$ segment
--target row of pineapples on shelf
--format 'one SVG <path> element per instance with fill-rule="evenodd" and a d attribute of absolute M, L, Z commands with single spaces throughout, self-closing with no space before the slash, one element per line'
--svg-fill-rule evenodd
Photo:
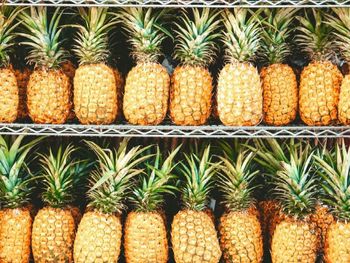
<path fill-rule="evenodd" d="M 106 8 L 79 8 L 80 22 L 63 26 L 60 20 L 64 11 L 57 9 L 50 16 L 45 6 L 21 10 L 3 6 L 2 11 L 0 38 L 1 43 L 0 100 L 0 122 L 13 122 L 22 115 L 27 105 L 29 117 L 36 123 L 49 123 L 60 124 L 75 116 L 83 124 L 111 124 L 123 113 L 129 123 L 139 125 L 156 125 L 161 123 L 169 112 L 172 122 L 178 125 L 201 125 L 206 123 L 213 110 L 224 125 L 235 126 L 254 126 L 262 121 L 270 125 L 286 125 L 292 122 L 299 112 L 302 121 L 308 125 L 330 125 L 339 123 L 346 125 L 350 123 L 350 78 L 342 74 L 331 58 L 340 56 L 345 61 L 350 61 L 350 10 L 346 8 L 335 8 L 331 10 L 311 9 L 299 10 L 294 8 L 249 10 L 244 8 L 236 8 L 231 10 L 203 9 L 171 10 L 166 9 L 126 8 L 111 11 Z M 123 29 L 130 45 L 131 55 L 136 64 L 128 73 L 125 80 L 117 69 L 110 67 L 107 63 L 111 53 L 109 49 L 109 34 L 116 26 Z M 17 35 L 21 40 L 18 45 L 29 48 L 27 62 L 34 65 L 34 72 L 18 74 L 19 82 L 11 68 L 10 55 Z M 174 57 L 179 63 L 170 76 L 166 68 L 159 63 L 162 53 L 162 45 L 166 38 L 174 40 Z M 297 46 L 311 61 L 301 72 L 299 81 L 292 67 L 285 63 L 293 53 L 293 46 Z M 220 42 L 224 50 L 226 64 L 218 74 L 215 99 L 213 100 L 213 78 L 207 67 L 216 59 Z M 70 25 L 73 29 L 71 50 L 80 62 L 76 70 L 68 61 L 68 51 L 64 50 L 62 44 L 65 40 L 61 33 Z M 260 73 L 254 64 L 258 60 L 265 64 Z"/>
<path fill-rule="evenodd" d="M 311 147 L 307 141 L 297 141 L 257 140 L 253 142 L 223 141 L 196 147 L 189 151 L 181 150 L 181 145 L 163 154 L 157 145 L 145 146 L 128 146 L 128 140 L 122 140 L 119 146 L 103 147 L 91 141 L 84 141 L 94 156 L 83 157 L 73 144 L 48 150 L 37 146 L 41 138 L 23 143 L 23 137 L 0 137 L 0 195 L 2 208 L 0 212 L 0 262 L 29 262 L 31 251 L 35 262 L 74 262 L 78 263 L 101 262 L 118 262 L 122 245 L 126 262 L 140 263 L 144 262 L 165 263 L 169 261 L 169 246 L 173 250 L 175 263 L 218 263 L 222 257 L 223 262 L 262 262 L 263 257 L 271 253 L 272 262 L 291 262 L 314 263 L 318 256 L 331 263 L 350 262 L 350 205 L 350 148 L 342 142 L 331 147 L 319 146 Z M 217 218 L 209 207 L 213 190 L 218 190 L 217 201 L 224 210 Z M 261 185 L 263 181 L 267 182 L 272 199 L 258 203 L 255 198 L 257 191 L 267 191 Z M 31 200 L 35 188 L 40 188 L 39 195 L 45 205 L 36 212 Z M 181 203 L 181 208 L 171 220 L 168 202 L 179 194 L 180 198 L 172 201 Z M 76 205 L 76 201 L 81 202 L 82 195 L 88 199 L 84 215 Z M 171 227 L 169 232 L 167 226 L 171 221 Z M 128 211 L 125 221 L 123 214 Z"/>

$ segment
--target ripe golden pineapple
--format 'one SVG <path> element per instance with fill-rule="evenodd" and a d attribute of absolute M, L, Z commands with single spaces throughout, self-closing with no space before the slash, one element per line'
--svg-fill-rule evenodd
<path fill-rule="evenodd" d="M 0 193 L 0 200 L 2 205 L 2 209 L 0 213 L 0 262 L 6 262 L 29 263 L 31 252 L 31 240 L 32 218 L 30 206 L 28 205 L 32 191 L 32 187 L 30 186 L 31 178 L 27 175 L 31 174 L 27 166 L 27 156 L 29 152 L 40 139 L 34 140 L 27 144 L 21 145 L 24 136 L 20 136 L 13 140 L 9 137 L 0 137 L 1 145 L 0 150 L 2 158 L 1 164 Z"/>
<path fill-rule="evenodd" d="M 108 44 L 108 34 L 117 21 L 108 12 L 108 8 L 101 8 L 93 7 L 87 9 L 79 8 L 79 12 L 84 24 L 78 26 L 79 32 L 75 40 L 74 51 L 79 60 L 79 66 L 75 73 L 74 82 L 74 101 L 75 113 L 77 117 L 82 124 L 109 124 L 115 121 L 118 111 L 118 98 L 117 85 L 121 80 L 115 78 L 119 75 L 114 74 L 114 70 L 105 63 L 109 57 Z"/>
<path fill-rule="evenodd" d="M 286 59 L 291 53 L 291 48 L 289 43 L 287 42 L 294 28 L 291 25 L 295 14 L 298 9 L 292 8 L 282 8 L 278 9 L 264 9 L 264 18 L 266 18 L 266 22 L 264 25 L 262 36 L 262 50 L 260 53 L 267 65 L 261 73 L 263 92 L 263 102 L 264 122 L 270 125 L 286 125 L 293 121 L 296 117 L 298 106 L 298 86 L 296 76 L 292 68 L 288 65 L 284 63 Z"/>
<path fill-rule="evenodd" d="M 42 198 L 46 206 L 40 210 L 35 217 L 33 224 L 32 237 L 32 249 L 35 262 L 47 262 L 60 263 L 73 262 L 73 247 L 77 225 L 76 226 L 77 215 L 70 205 L 74 200 L 74 191 L 77 191 L 77 187 L 88 170 L 81 169 L 77 166 L 85 167 L 81 161 L 72 159 L 72 155 L 75 150 L 71 145 L 62 150 L 61 146 L 56 153 L 50 149 L 49 155 L 41 155 L 40 161 L 42 170 L 38 177 L 45 187 L 42 194 Z"/>
<path fill-rule="evenodd" d="M 225 32 L 223 33 L 222 40 L 226 47 L 226 58 L 228 62 L 220 72 L 218 77 L 217 96 L 218 112 L 220 120 L 224 125 L 233 126 L 253 126 L 259 124 L 262 119 L 262 105 L 263 101 L 260 77 L 256 68 L 249 62 L 255 59 L 256 53 L 259 48 L 260 35 L 259 24 L 256 15 L 249 16 L 248 9 L 244 8 L 235 8 L 232 12 L 226 9 L 223 13 L 223 20 L 225 27 Z"/>
<path fill-rule="evenodd" d="M 262 262 L 263 254 L 263 242 L 262 229 L 260 223 L 258 211 L 255 206 L 255 201 L 253 197 L 253 191 L 254 187 L 252 183 L 259 171 L 253 168 L 252 164 L 254 152 L 244 151 L 240 148 L 235 148 L 228 145 L 224 152 L 224 157 L 220 157 L 223 164 L 218 177 L 218 184 L 219 188 L 223 194 L 223 203 L 226 209 L 225 213 L 221 216 L 219 228 L 221 248 L 225 262 L 230 263 L 237 262 L 253 262 L 258 263 Z"/>
<path fill-rule="evenodd" d="M 215 39 L 219 36 L 215 32 L 218 28 L 220 21 L 218 18 L 219 13 L 207 8 L 201 10 L 194 8 L 192 11 L 194 18 L 193 22 L 189 17 L 186 11 L 181 12 L 181 25 L 177 23 L 176 40 L 176 44 L 174 52 L 174 57 L 179 60 L 181 64 L 175 69 L 171 78 L 170 103 L 170 116 L 172 121 L 177 125 L 202 125 L 206 123 L 211 113 L 211 105 L 213 84 L 212 83 L 212 77 L 207 67 L 214 59 L 216 48 Z"/>
<path fill-rule="evenodd" d="M 27 59 L 30 64 L 34 64 L 35 68 L 30 77 L 27 88 L 27 101 L 28 111 L 31 118 L 35 123 L 40 123 L 61 124 L 66 122 L 71 109 L 71 83 L 68 76 L 61 70 L 60 65 L 65 59 L 66 54 L 61 47 L 63 42 L 59 40 L 60 32 L 59 22 L 63 12 L 57 9 L 49 20 L 46 7 L 31 7 L 29 12 L 23 11 L 20 16 L 27 33 L 21 33 L 20 35 L 28 39 L 23 43 L 31 48 Z"/>
<path fill-rule="evenodd" d="M 144 262 L 161 263 L 168 263 L 168 244 L 165 217 L 160 211 L 161 206 L 164 202 L 163 194 L 173 192 L 177 189 L 169 183 L 175 176 L 171 173 L 174 167 L 173 160 L 180 147 L 176 149 L 164 160 L 161 159 L 162 155 L 158 146 L 153 161 L 145 165 L 145 174 L 141 179 L 138 185 L 133 188 L 130 200 L 135 206 L 135 210 L 128 214 L 126 221 L 124 243 L 126 263 L 140 263 Z"/>
<path fill-rule="evenodd" d="M 0 122 L 5 123 L 10 123 L 15 121 L 17 117 L 17 109 L 19 105 L 19 91 L 15 73 L 12 67 L 10 60 L 10 50 L 14 44 L 15 35 L 13 31 L 18 24 L 18 22 L 14 22 L 20 10 L 17 7 L 16 9 L 6 6 L 2 5 L 0 9 L 0 43 L 1 47 L 0 54 Z"/>
<path fill-rule="evenodd" d="M 132 178 L 143 171 L 135 168 L 139 163 L 147 159 L 149 155 L 140 156 L 146 148 L 135 147 L 127 151 L 127 140 L 125 139 L 121 143 L 118 149 L 113 150 L 101 148 L 93 142 L 86 142 L 89 146 L 97 155 L 98 168 L 91 173 L 91 180 L 92 184 L 88 194 L 89 199 L 88 210 L 83 216 L 78 227 L 74 244 L 74 263 L 117 262 L 120 254 L 122 231 L 121 213 L 126 208 L 124 204 L 128 192 L 134 181 Z"/>
<path fill-rule="evenodd" d="M 29 68 L 25 67 L 24 69 L 17 69 L 15 70 L 15 74 L 17 81 L 19 93 L 19 103 L 18 108 L 17 119 L 23 119 L 27 117 L 28 116 L 27 101 L 27 87 L 30 76 L 32 72 Z"/>
<path fill-rule="evenodd" d="M 173 219 L 171 231 L 172 245 L 175 261 L 179 263 L 201 262 L 204 263 L 218 263 L 221 257 L 221 251 L 214 223 L 206 211 L 210 190 L 213 184 L 213 177 L 217 170 L 217 164 L 211 163 L 210 150 L 208 146 L 200 157 L 193 153 L 189 156 L 186 155 L 186 163 L 182 163 L 181 172 L 184 178 L 184 185 L 180 188 L 182 192 L 182 198 L 184 209 L 178 212 Z"/>
<path fill-rule="evenodd" d="M 339 98 L 339 91 L 343 76 L 337 67 L 328 60 L 332 53 L 331 28 L 323 19 L 324 13 L 319 9 L 311 9 L 312 17 L 306 13 L 304 17 L 298 17 L 301 24 L 299 28 L 300 33 L 298 41 L 305 51 L 310 57 L 312 61 L 309 65 L 304 68 L 301 74 L 299 96 L 299 110 L 301 118 L 307 125 L 329 125 L 337 121 L 337 109 Z"/>
<path fill-rule="evenodd" d="M 327 233 L 325 239 L 324 254 L 325 262 L 327 263 L 350 262 L 350 250 L 349 246 L 350 238 L 350 211 L 348 203 L 350 196 L 349 190 L 350 186 L 350 182 L 348 178 L 350 171 L 350 149 L 342 140 L 341 144 L 336 144 L 335 149 L 329 150 L 324 150 L 320 156 L 315 156 L 318 173 L 320 177 L 320 181 L 325 193 L 325 197 L 323 199 L 329 207 L 329 208 L 335 218 L 328 227 Z"/>
<path fill-rule="evenodd" d="M 119 13 L 123 27 L 128 34 L 130 44 L 132 48 L 132 55 L 136 62 L 136 66 L 132 68 L 127 77 L 126 81 L 123 104 L 123 110 L 126 120 L 132 124 L 141 125 L 157 125 L 163 121 L 167 113 L 169 96 L 170 78 L 165 67 L 158 63 L 159 56 L 161 55 L 161 45 L 166 36 L 165 34 L 166 30 L 160 20 L 167 11 L 164 8 L 159 11 L 155 11 L 150 8 L 146 9 L 142 8 L 125 8 Z"/>

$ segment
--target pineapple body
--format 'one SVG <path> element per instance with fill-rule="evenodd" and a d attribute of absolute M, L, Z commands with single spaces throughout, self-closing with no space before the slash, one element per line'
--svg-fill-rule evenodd
<path fill-rule="evenodd" d="M 338 119 L 342 125 L 349 125 L 350 123 L 350 75 L 346 75 L 343 80 L 342 83 L 340 90 L 339 102 L 338 107 Z"/>
<path fill-rule="evenodd" d="M 188 210 L 184 210 L 177 213 L 174 218 L 172 225 L 172 243 L 175 260 L 178 263 L 218 263 L 221 257 L 221 251 L 214 223 L 207 213 L 198 211 Z"/>
<path fill-rule="evenodd" d="M 30 209 L 26 208 L 17 208 L 15 209 L 5 209 L 1 211 L 0 218 L 1 225 L 0 226 L 0 262 L 24 263 L 28 263 L 30 258 L 31 252 L 31 241 L 32 219 Z"/>
<path fill-rule="evenodd" d="M 220 236 L 220 243 L 224 259 L 226 263 L 253 262 L 258 263 L 262 261 L 263 253 L 263 245 L 261 225 L 256 211 L 251 209 L 246 211 L 240 212 L 233 211 L 225 214 L 220 218 L 220 224 L 219 228 Z"/>
<path fill-rule="evenodd" d="M 218 81 L 217 94 L 218 113 L 221 121 L 224 125 L 233 126 L 253 126 L 259 124 L 262 118 L 262 106 L 263 101 L 260 77 L 256 68 L 248 63 L 229 63 L 220 72 Z"/>
<path fill-rule="evenodd" d="M 120 254 L 122 231 L 122 227 L 121 220 L 119 216 L 91 211 L 84 214 L 78 228 L 74 245 L 74 263 L 112 262 L 117 262 Z"/>
<path fill-rule="evenodd" d="M 27 104 L 30 117 L 35 123 L 52 124 L 61 124 L 65 123 L 69 115 L 71 108 L 71 83 L 68 77 L 60 70 L 35 70 L 30 76 L 27 88 Z"/>
<path fill-rule="evenodd" d="M 104 64 L 100 63 L 101 64 L 88 64 L 80 66 L 76 71 L 74 79 L 74 101 L 75 113 L 77 117 L 82 124 L 111 124 L 116 118 L 118 110 L 117 93 L 117 89 L 115 75 L 111 68 Z"/>
<path fill-rule="evenodd" d="M 19 91 L 15 74 L 13 70 L 9 68 L 1 68 L 0 71 L 0 122 L 5 123 L 10 123 L 15 121 L 17 117 L 17 111 L 19 103 Z"/>
<path fill-rule="evenodd" d="M 333 222 L 330 226 L 328 230 L 327 237 L 325 243 L 325 260 L 327 263 L 350 262 L 350 249 L 349 245 L 350 241 L 350 224 L 345 222 L 337 221 L 338 222 Z"/>
<path fill-rule="evenodd" d="M 145 212 L 130 212 L 127 218 L 125 226 L 125 239 L 124 244 L 125 250 L 126 262 L 131 263 L 168 263 L 168 248 L 167 233 L 164 219 L 161 214 L 154 212 L 147 213 Z"/>
<path fill-rule="evenodd" d="M 123 106 L 124 115 L 129 123 L 139 125 L 156 125 L 161 123 L 164 119 L 167 113 L 169 94 L 170 78 L 165 68 L 158 63 L 141 63 L 131 69 L 126 79 L 125 91 L 124 95 Z"/>
<path fill-rule="evenodd" d="M 212 77 L 208 70 L 203 67 L 186 65 L 188 66 L 181 66 L 176 68 L 172 76 L 171 80 L 170 103 L 170 112 L 171 120 L 177 125 L 202 125 L 206 123 L 211 113 L 212 85 Z"/>
<path fill-rule="evenodd" d="M 301 119 L 308 125 L 317 125 L 315 126 L 329 125 L 333 123 L 337 120 L 337 108 L 339 97 L 339 92 L 342 79 L 342 75 L 338 68 L 330 62 L 312 62 L 302 70 L 299 94 L 299 108 Z"/>
<path fill-rule="evenodd" d="M 22 69 L 24 70 L 15 70 L 16 79 L 17 79 L 19 98 L 18 111 L 17 115 L 17 119 L 23 119 L 27 117 L 28 116 L 27 101 L 27 87 L 31 73 L 31 70 L 27 68 Z"/>
<path fill-rule="evenodd" d="M 71 61 L 67 60 L 66 62 L 62 63 L 61 68 L 64 73 L 69 77 L 71 83 L 73 83 L 74 78 L 76 69 L 74 65 Z M 74 109 L 74 105 L 72 105 L 68 118 L 68 121 L 70 121 L 74 119 L 75 117 Z M 73 91 L 71 91 L 71 95 L 73 96 Z M 72 98 L 72 102 L 73 104 L 73 100 Z"/>
<path fill-rule="evenodd" d="M 76 227 L 73 215 L 69 209 L 65 209 L 46 207 L 38 211 L 33 223 L 32 240 L 32 245 L 33 255 L 35 262 L 45 262 L 60 263 L 73 262 L 73 247 Z"/>
<path fill-rule="evenodd" d="M 296 117 L 298 106 L 298 89 L 296 76 L 292 68 L 285 64 L 275 64 L 263 69 L 261 73 L 263 90 L 263 102 L 264 122 L 270 125 L 280 126 L 281 125 L 286 125 L 292 122 Z"/>
<path fill-rule="evenodd" d="M 313 263 L 316 261 L 317 251 L 318 237 L 315 224 L 311 222 L 302 220 L 295 220 L 291 218 L 287 218 L 277 224 L 272 238 L 271 250 L 272 262 L 275 263 L 296 262 L 309 263 Z"/>
<path fill-rule="evenodd" d="M 317 225 L 319 237 L 319 252 L 323 253 L 324 247 L 325 242 L 327 233 L 330 226 L 335 220 L 333 215 L 329 212 L 329 210 L 326 206 L 319 204 L 316 207 L 314 214 L 311 215 L 311 220 Z"/>

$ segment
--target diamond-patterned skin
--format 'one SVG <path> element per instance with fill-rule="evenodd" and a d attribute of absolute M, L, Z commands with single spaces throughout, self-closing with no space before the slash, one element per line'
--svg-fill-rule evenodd
<path fill-rule="evenodd" d="M 16 77 L 14 71 L 10 68 L 1 68 L 0 71 L 0 122 L 5 123 L 10 123 L 15 121 L 17 117 L 17 113 L 19 102 L 19 91 Z"/>

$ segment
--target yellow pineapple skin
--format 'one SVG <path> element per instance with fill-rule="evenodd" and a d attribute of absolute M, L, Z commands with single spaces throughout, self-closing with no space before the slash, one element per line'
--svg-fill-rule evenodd
<path fill-rule="evenodd" d="M 314 223 L 308 220 L 299 220 L 288 217 L 284 217 L 286 218 L 277 224 L 273 234 L 271 248 L 271 255 L 273 263 L 284 263 L 288 262 L 303 263 L 315 263 L 317 255 L 318 243 L 318 237 L 316 227 Z"/>
<path fill-rule="evenodd" d="M 84 214 L 78 228 L 74 245 L 74 263 L 80 263 L 113 262 L 117 262 L 120 254 L 122 231 L 121 216 L 110 214 L 105 214 L 95 211 L 91 211 Z"/>
<path fill-rule="evenodd" d="M 35 123 L 44 124 L 62 124 L 66 122 L 71 109 L 71 83 L 68 77 L 60 70 L 49 70 L 37 69 L 30 76 L 27 88 L 27 105 L 30 117 Z"/>
<path fill-rule="evenodd" d="M 169 96 L 170 80 L 169 75 L 164 67 L 158 63 L 140 63 L 131 69 L 126 79 L 123 103 L 123 112 L 126 119 L 129 123 L 136 125 L 156 125 L 161 123 L 164 119 L 167 113 Z"/>
<path fill-rule="evenodd" d="M 268 67 L 263 69 L 261 73 L 263 92 L 263 104 L 264 122 L 269 125 L 279 126 L 288 124 L 295 120 L 298 108 L 298 86 L 296 76 L 292 68 L 285 64 L 273 64 Z"/>
<path fill-rule="evenodd" d="M 176 263 L 218 263 L 221 257 L 221 251 L 214 223 L 210 217 L 206 212 L 202 211 L 182 210 L 176 214 L 173 221 L 171 234 L 172 238 L 172 246 Z"/>
<path fill-rule="evenodd" d="M 31 251 L 31 239 L 32 221 L 31 212 L 29 208 L 17 208 L 15 209 L 5 209 L 1 211 L 0 216 L 0 262 L 24 263 L 28 263 L 30 259 Z"/>
<path fill-rule="evenodd" d="M 322 62 L 312 62 L 304 68 L 301 74 L 301 78 L 299 94 L 299 110 L 302 121 L 308 125 L 313 126 L 323 126 L 332 124 L 337 121 L 337 104 L 338 106 L 340 88 L 343 77 L 337 66 L 327 61 Z"/>
<path fill-rule="evenodd" d="M 125 237 L 124 243 L 126 262 L 129 263 L 168 263 L 168 248 L 167 233 L 164 219 L 163 219 L 162 215 L 156 212 L 132 212 L 128 214 L 125 226 Z"/>
<path fill-rule="evenodd" d="M 104 64 L 88 64 L 79 66 L 75 73 L 74 82 L 74 101 L 75 113 L 77 117 L 82 124 L 110 124 L 116 120 L 118 109 L 117 83 L 113 69 Z"/>
<path fill-rule="evenodd" d="M 227 126 L 251 126 L 258 125 L 261 121 L 263 117 L 263 97 L 260 76 L 256 68 L 250 64 L 246 63 L 229 63 L 231 64 L 226 64 L 219 74 L 217 90 L 217 96 L 218 114 L 222 123 Z"/>
<path fill-rule="evenodd" d="M 0 123 L 11 123 L 15 121 L 17 117 L 17 113 L 19 102 L 19 91 L 17 81 L 14 70 L 11 68 L 0 68 Z"/>
<path fill-rule="evenodd" d="M 343 80 L 342 83 L 340 90 L 339 100 L 338 109 L 338 119 L 341 124 L 345 125 L 349 125 L 350 123 L 350 75 L 346 75 Z"/>
<path fill-rule="evenodd" d="M 343 263 L 350 262 L 350 223 L 338 221 L 334 221 L 330 226 L 328 230 L 325 245 L 325 261 L 328 263 Z"/>
<path fill-rule="evenodd" d="M 74 218 L 70 210 L 71 209 L 65 209 L 49 207 L 45 207 L 39 211 L 34 220 L 32 234 L 32 248 L 34 260 L 39 263 L 41 262 L 64 263 L 73 262 L 73 247 L 75 236 L 76 227 Z"/>
<path fill-rule="evenodd" d="M 258 263 L 262 262 L 263 254 L 263 244 L 261 227 L 257 211 L 253 209 L 242 211 L 232 211 L 224 214 L 220 219 L 219 231 L 220 233 L 220 241 L 221 249 L 223 253 L 223 257 L 226 263 L 239 263 L 243 262 L 250 263 Z"/>
<path fill-rule="evenodd" d="M 27 101 L 27 87 L 31 73 L 32 73 L 30 69 L 28 68 L 24 68 L 23 70 L 17 69 L 14 72 L 17 80 L 19 96 L 19 102 L 18 106 L 17 119 L 21 120 L 22 119 L 26 118 L 28 116 Z"/>
<path fill-rule="evenodd" d="M 211 113 L 212 90 L 213 90 L 211 73 L 206 68 L 190 66 L 180 66 L 175 69 L 171 78 L 170 101 L 170 115 L 172 122 L 177 125 L 190 126 L 202 125 L 206 123 Z"/>

